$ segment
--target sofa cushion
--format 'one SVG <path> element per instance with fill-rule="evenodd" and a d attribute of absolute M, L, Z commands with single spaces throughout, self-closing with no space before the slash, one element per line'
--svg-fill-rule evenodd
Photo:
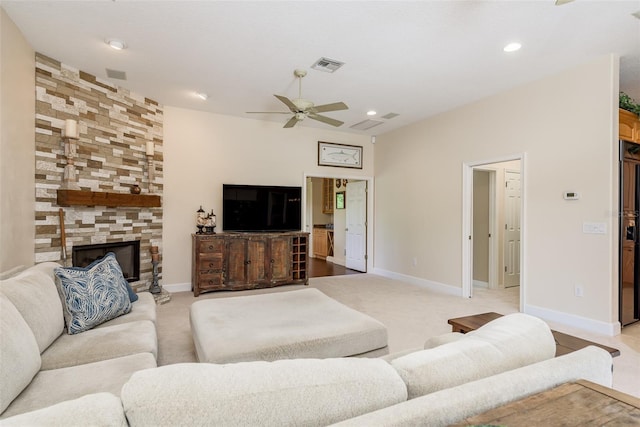
<path fill-rule="evenodd" d="M 155 367 L 157 362 L 151 353 L 140 353 L 138 354 L 71 367 L 44 371 L 40 371 L 25 390 L 17 397 L 0 417 L 4 418 L 47 407 L 67 400 L 76 399 L 88 394 L 104 392 L 111 393 L 118 396 L 122 387 L 129 379 L 134 372 Z"/>
<path fill-rule="evenodd" d="M 69 334 L 74 334 L 88 330 L 106 321 L 127 313 L 131 310 L 131 303 L 123 273 L 113 253 L 108 254 L 86 267 L 56 268 L 55 273 L 57 279 L 56 283 L 63 303 L 64 315 Z"/>
<path fill-rule="evenodd" d="M 93 329 L 80 334 L 71 335 L 63 334 L 41 355 L 42 361 L 41 369 L 46 370 L 62 368 L 100 361 L 138 353 L 150 353 L 157 358 L 157 336 L 154 322 L 143 320 L 102 328 Z"/>
<path fill-rule="evenodd" d="M 61 265 L 51 262 L 47 262 L 33 266 L 13 277 L 0 282 L 0 292 L 7 296 L 18 310 L 29 326 L 37 341 L 40 352 L 44 351 L 55 339 L 63 333 L 64 325 L 62 306 L 55 284 L 53 271 Z"/>
<path fill-rule="evenodd" d="M 271 362 L 244 362 L 224 365 L 208 364 L 175 364 L 136 373 L 122 389 L 121 397 L 127 418 L 131 425 L 182 425 L 245 426 L 324 425 L 346 419 L 406 400 L 406 389 L 401 379 L 386 361 L 375 359 L 346 358 L 342 359 L 290 359 Z"/>
<path fill-rule="evenodd" d="M 63 402 L 44 408 L 5 419 L 1 423 L 3 427 L 34 426 L 63 426 L 67 427 L 104 426 L 123 427 L 128 426 L 126 418 L 119 398 L 109 393 L 97 393 L 84 396 L 76 399 Z"/>
<path fill-rule="evenodd" d="M 138 294 L 138 300 L 132 304 L 132 308 L 130 312 L 126 314 L 113 319 L 96 326 L 96 329 L 112 326 L 117 324 L 121 324 L 143 320 L 149 320 L 155 324 L 157 316 L 156 309 L 156 303 L 152 294 L 148 292 L 142 292 Z"/>
<path fill-rule="evenodd" d="M 396 369 L 407 385 L 410 399 L 447 388 L 554 357 L 556 348 L 553 336 L 547 324 L 538 318 L 521 313 L 515 313 L 497 319 L 485 325 L 477 330 L 451 342 L 428 349 L 412 353 L 398 358 L 391 361 L 392 366 Z"/>
<path fill-rule="evenodd" d="M 1 339 L 0 352 L 0 413 L 6 409 L 9 405 L 23 390 L 28 385 L 39 370 L 41 361 L 37 342 L 29 327 L 16 308 L 6 296 L 0 294 L 0 335 Z"/>

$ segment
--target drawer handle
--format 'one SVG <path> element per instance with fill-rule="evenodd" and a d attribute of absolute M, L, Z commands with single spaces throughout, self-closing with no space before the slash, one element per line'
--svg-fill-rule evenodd
<path fill-rule="evenodd" d="M 211 244 L 208 249 L 211 250 L 213 250 L 213 246 Z"/>
<path fill-rule="evenodd" d="M 271 264 L 275 263 L 275 261 L 276 260 L 272 259 L 270 261 Z"/>
<path fill-rule="evenodd" d="M 244 263 L 248 265 L 251 264 L 251 260 L 248 260 Z"/>
<path fill-rule="evenodd" d="M 213 285 L 213 280 L 209 280 L 209 284 L 212 285 Z"/>
<path fill-rule="evenodd" d="M 212 268 L 214 267 L 214 263 L 209 263 L 209 267 Z"/>

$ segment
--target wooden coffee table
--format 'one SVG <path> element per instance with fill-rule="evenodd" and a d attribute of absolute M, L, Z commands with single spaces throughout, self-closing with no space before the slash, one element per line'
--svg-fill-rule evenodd
<path fill-rule="evenodd" d="M 620 426 L 625 425 L 636 425 L 640 419 L 640 399 L 624 393 L 584 380 L 579 380 L 571 383 L 566 383 L 552 389 L 506 404 L 459 422 L 454 426 L 485 425 L 507 425 L 512 426 L 523 425 L 555 426 L 560 425 L 601 426 L 610 425 Z"/>
<path fill-rule="evenodd" d="M 619 356 L 620 352 L 618 349 L 606 346 L 556 331 L 551 330 L 556 342 L 556 357 L 578 350 L 591 345 L 602 348 L 610 353 L 614 357 Z M 450 319 L 447 321 L 452 327 L 452 332 L 466 333 L 475 330 L 489 322 L 503 316 L 502 314 L 491 312 L 474 315 Z"/>

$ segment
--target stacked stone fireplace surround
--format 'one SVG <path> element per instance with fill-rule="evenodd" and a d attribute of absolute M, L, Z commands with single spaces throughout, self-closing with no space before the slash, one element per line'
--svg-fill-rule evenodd
<path fill-rule="evenodd" d="M 128 91 L 113 84 L 38 53 L 36 57 L 35 180 L 36 184 L 35 243 L 35 262 L 53 261 L 64 263 L 62 259 L 59 211 L 61 207 L 57 203 L 57 191 L 63 183 L 63 172 L 66 162 L 62 132 L 66 118 L 78 121 L 79 137 L 75 162 L 80 189 L 101 192 L 129 193 L 132 186 L 137 183 L 145 194 L 149 194 L 148 165 L 146 155 L 146 141 L 153 141 L 155 146 L 154 165 L 153 194 L 162 196 L 163 188 L 163 108 L 157 102 Z M 63 210 L 65 215 L 67 265 L 71 265 L 72 246 L 140 240 L 140 280 L 130 284 L 136 291 L 147 290 L 152 282 L 151 246 L 158 246 L 162 255 L 162 208 L 86 206 L 64 206 Z M 162 260 L 158 270 L 162 272 Z"/>

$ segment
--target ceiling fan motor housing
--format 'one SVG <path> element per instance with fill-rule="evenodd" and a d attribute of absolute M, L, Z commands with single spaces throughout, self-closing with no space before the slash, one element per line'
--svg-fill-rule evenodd
<path fill-rule="evenodd" d="M 297 98 L 292 100 L 292 102 L 297 108 L 299 112 L 304 112 L 313 107 L 314 106 L 313 102 L 310 101 L 302 98 Z"/>

